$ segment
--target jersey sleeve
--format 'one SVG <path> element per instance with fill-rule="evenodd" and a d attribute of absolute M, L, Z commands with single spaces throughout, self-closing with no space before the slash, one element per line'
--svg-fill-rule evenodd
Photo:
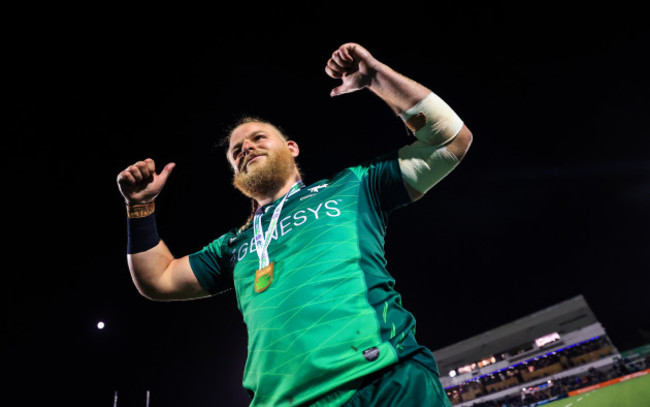
<path fill-rule="evenodd" d="M 362 178 L 373 206 L 382 212 L 383 216 L 387 216 L 393 211 L 412 202 L 405 186 L 399 164 L 397 151 L 393 151 L 352 169 Z"/>
<path fill-rule="evenodd" d="M 189 255 L 189 259 L 190 265 L 197 279 L 203 288 L 205 290 L 213 296 L 233 288 L 232 269 L 227 258 L 226 241 L 227 243 L 230 234 L 225 234 L 206 246 L 201 250 Z"/>

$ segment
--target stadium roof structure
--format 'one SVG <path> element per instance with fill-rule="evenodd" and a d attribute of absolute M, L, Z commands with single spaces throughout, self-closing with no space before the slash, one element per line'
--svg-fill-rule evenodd
<path fill-rule="evenodd" d="M 441 374 L 444 375 L 448 372 L 461 366 L 477 362 L 493 355 L 499 355 L 519 349 L 533 348 L 534 340 L 549 334 L 557 333 L 561 336 L 566 333 L 576 331 L 594 324 L 600 325 L 595 315 L 582 294 L 529 315 L 480 334 L 443 348 L 434 351 Z M 517 356 L 511 353 L 510 360 Z"/>

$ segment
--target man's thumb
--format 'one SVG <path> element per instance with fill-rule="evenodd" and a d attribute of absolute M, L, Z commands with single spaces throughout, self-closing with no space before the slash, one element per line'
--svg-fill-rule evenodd
<path fill-rule="evenodd" d="M 349 87 L 345 85 L 342 85 L 332 89 L 330 93 L 330 96 L 333 97 L 347 93 L 351 92 L 350 91 Z"/>
<path fill-rule="evenodd" d="M 162 170 L 159 175 L 163 182 L 166 182 L 167 179 L 170 174 L 175 167 L 176 165 L 175 163 L 171 162 L 166 165 Z"/>

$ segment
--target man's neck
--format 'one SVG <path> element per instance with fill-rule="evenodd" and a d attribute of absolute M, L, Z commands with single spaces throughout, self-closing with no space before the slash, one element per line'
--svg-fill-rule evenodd
<path fill-rule="evenodd" d="M 289 192 L 295 183 L 301 180 L 300 176 L 297 173 L 293 176 L 288 178 L 287 179 L 281 188 L 277 189 L 277 191 L 273 193 L 263 197 L 257 197 L 255 198 L 257 202 L 260 207 L 269 204 L 282 197 Z"/>

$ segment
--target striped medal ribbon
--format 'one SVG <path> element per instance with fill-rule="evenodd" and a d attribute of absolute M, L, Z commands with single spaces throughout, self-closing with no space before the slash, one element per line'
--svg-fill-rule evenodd
<path fill-rule="evenodd" d="M 287 198 L 292 195 L 303 187 L 303 182 L 299 181 L 292 186 L 292 187 L 275 208 L 266 233 L 264 235 L 261 220 L 264 211 L 261 207 L 256 210 L 254 218 L 254 229 L 256 249 L 259 259 L 259 272 L 268 268 L 270 263 L 269 259 L 268 250 L 267 250 L 272 236 L 276 229 L 279 217 L 284 204 Z"/>

